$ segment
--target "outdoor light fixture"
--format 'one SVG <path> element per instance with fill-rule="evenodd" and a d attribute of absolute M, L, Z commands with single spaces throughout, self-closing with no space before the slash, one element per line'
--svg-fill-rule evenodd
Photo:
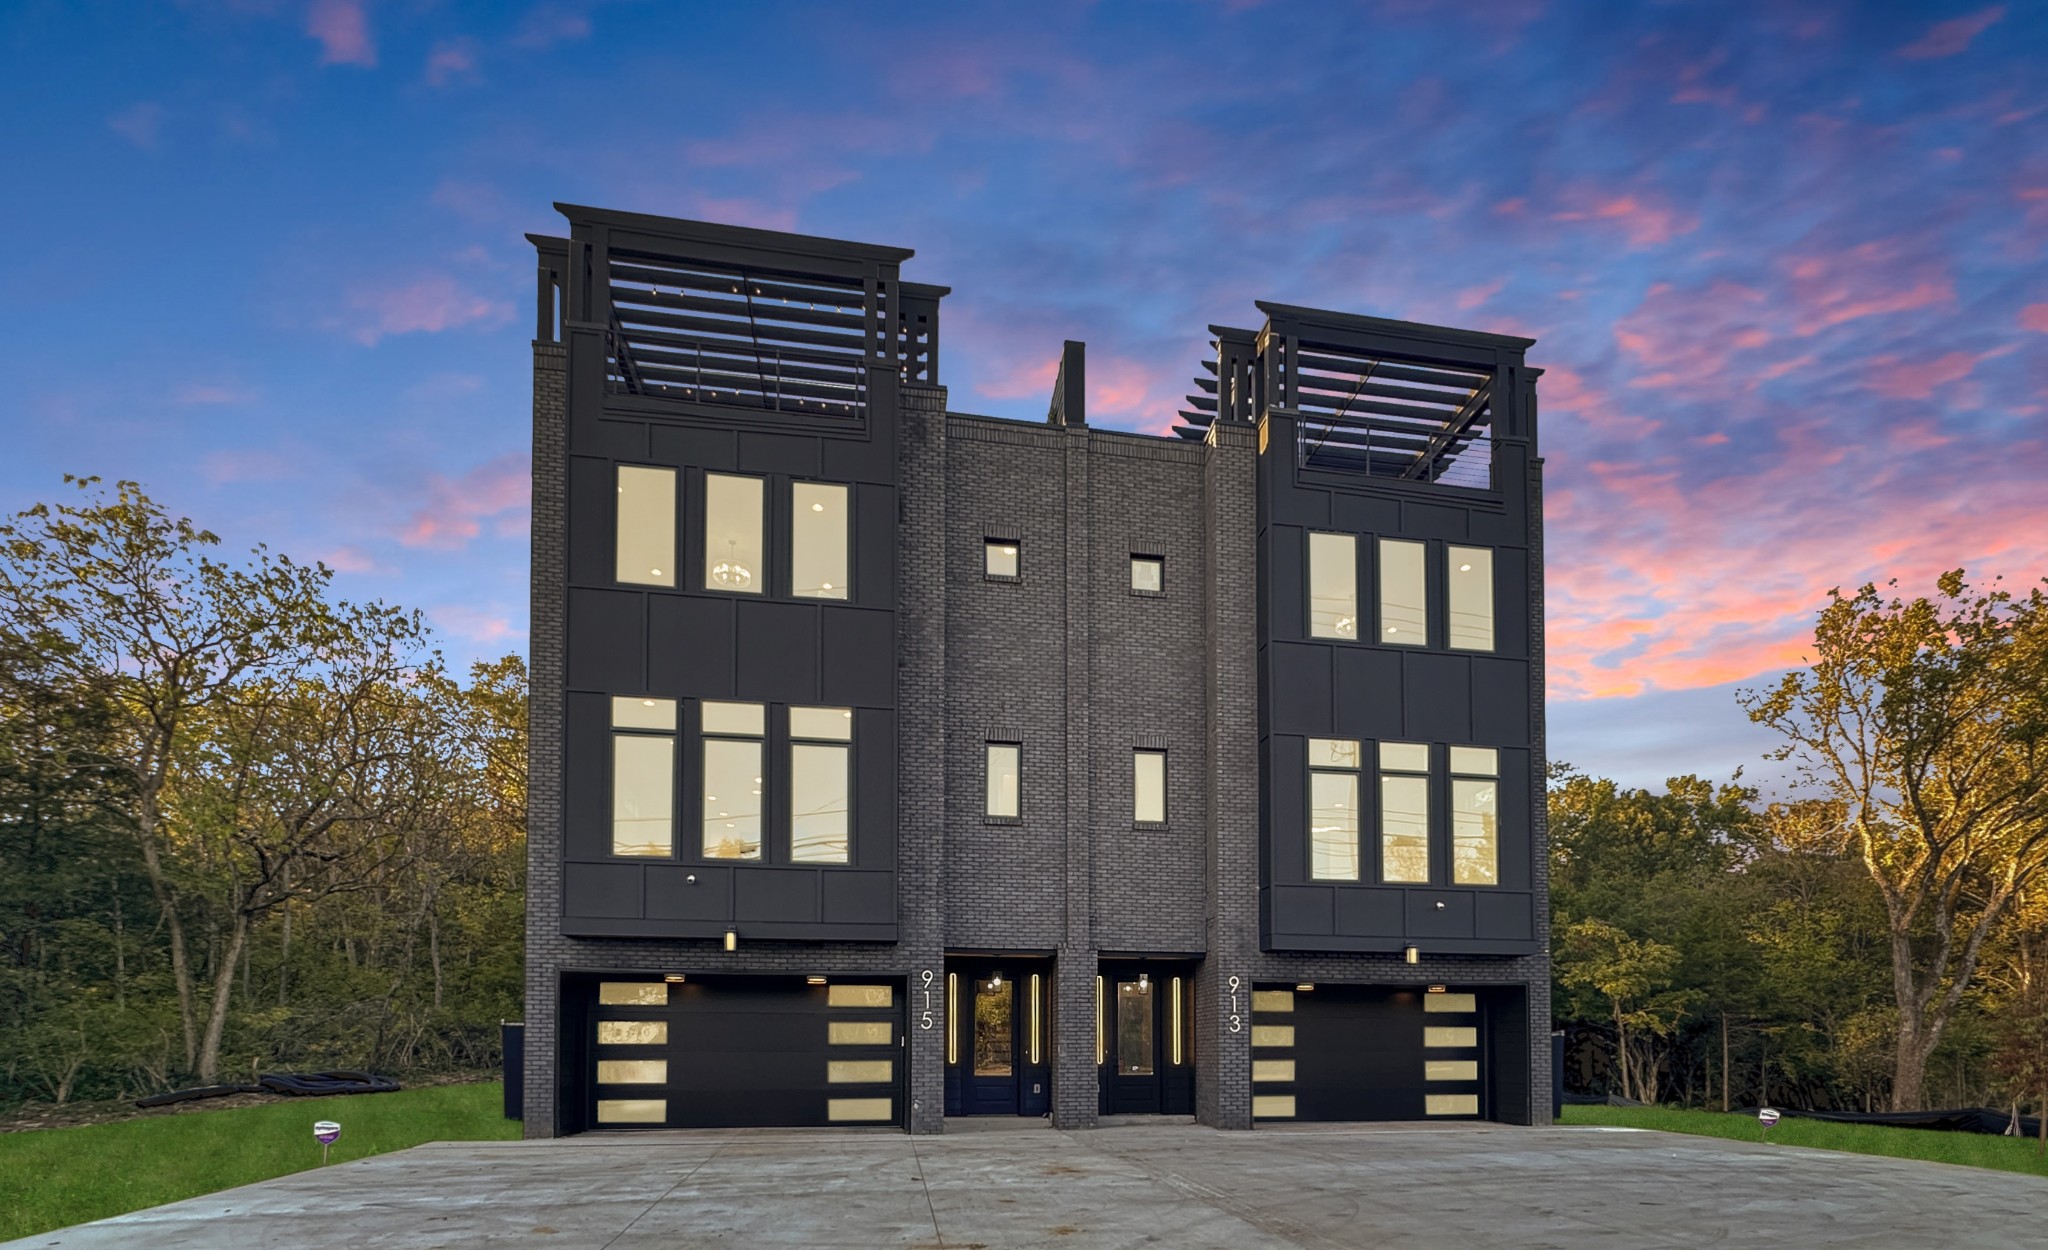
<path fill-rule="evenodd" d="M 1446 986 L 1439 984 L 1434 984 L 1427 987 L 1427 992 L 1431 994 L 1441 994 L 1446 992 Z"/>
<path fill-rule="evenodd" d="M 667 974 L 664 979 L 668 984 L 680 984 L 685 983 L 686 979 L 685 974 L 676 973 L 678 974 Z"/>
<path fill-rule="evenodd" d="M 813 986 L 824 985 L 827 983 L 827 978 L 822 975 L 809 975 L 806 978 L 808 984 Z"/>
<path fill-rule="evenodd" d="M 737 950 L 737 938 L 736 929 L 729 926 L 724 935 L 724 950 L 729 953 Z"/>
<path fill-rule="evenodd" d="M 999 970 L 991 974 L 990 986 L 991 990 L 1000 988 L 1002 981 L 1002 975 Z"/>
<path fill-rule="evenodd" d="M 1404 948 L 1403 955 L 1405 963 L 1413 965 L 1419 963 L 1419 951 L 1417 947 L 1411 945 Z"/>
<path fill-rule="evenodd" d="M 1314 983 L 1299 983 L 1295 986 L 1296 992 L 1312 992 L 1315 988 Z"/>

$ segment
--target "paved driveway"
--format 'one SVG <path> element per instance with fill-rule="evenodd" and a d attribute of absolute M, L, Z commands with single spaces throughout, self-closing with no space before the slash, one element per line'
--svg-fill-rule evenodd
<path fill-rule="evenodd" d="M 879 1131 L 668 1133 L 536 1143 L 437 1144 L 293 1176 L 8 1244 L 86 1250 L 108 1247 L 291 1247 L 297 1250 L 424 1250 L 429 1247 L 545 1247 L 549 1250 L 651 1250 L 656 1247 L 859 1247 L 1258 1250 L 1285 1247 L 1564 1247 L 1599 1250 L 1705 1246 L 1806 1247 L 2041 1247 L 2048 1244 L 2048 1180 L 2016 1174 L 1629 1130 L 1447 1126 L 1299 1126 L 1228 1134 L 1191 1126 L 1125 1127 L 1070 1134 L 1034 1127 L 917 1138 Z"/>

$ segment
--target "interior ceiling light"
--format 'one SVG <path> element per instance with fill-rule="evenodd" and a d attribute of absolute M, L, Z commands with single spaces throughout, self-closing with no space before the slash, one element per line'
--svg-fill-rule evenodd
<path fill-rule="evenodd" d="M 710 575 L 712 580 L 720 586 L 738 589 L 743 589 L 751 584 L 752 575 L 749 569 L 736 560 L 736 539 L 729 542 L 729 557 L 713 566 Z"/>

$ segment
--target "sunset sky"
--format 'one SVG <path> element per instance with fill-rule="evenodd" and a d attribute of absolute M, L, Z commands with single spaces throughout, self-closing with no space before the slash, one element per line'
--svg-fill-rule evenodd
<path fill-rule="evenodd" d="M 1062 338 L 1088 341 L 1091 421 L 1154 433 L 1170 427 L 1212 322 L 1256 326 L 1258 298 L 1535 336 L 1547 470 L 1551 756 L 1643 785 L 1677 772 L 1757 772 L 1769 739 L 1745 723 L 1730 691 L 1797 662 L 1827 588 L 1895 577 L 1919 590 L 1946 566 L 2028 582 L 2048 569 L 2048 4 L 1567 3 L 1530 0 L 881 6 L 199 0 L 147 5 L 27 1 L 0 6 L 0 219 L 13 246 L 0 271 L 0 512 L 57 496 L 63 472 L 130 478 L 239 548 L 258 542 L 336 567 L 341 593 L 421 607 L 458 661 L 525 647 L 532 254 L 522 232 L 559 230 L 558 200 L 915 247 L 905 278 L 946 284 L 941 369 L 955 410 L 1041 419 Z"/>

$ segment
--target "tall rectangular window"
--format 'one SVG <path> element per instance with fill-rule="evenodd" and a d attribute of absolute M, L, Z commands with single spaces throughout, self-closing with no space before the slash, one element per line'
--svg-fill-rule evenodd
<path fill-rule="evenodd" d="M 704 588 L 711 590 L 759 594 L 766 588 L 764 521 L 764 482 L 761 478 L 706 473 L 705 482 Z"/>
<path fill-rule="evenodd" d="M 1427 646 L 1426 577 L 1426 545 L 1420 542 L 1381 539 L 1378 546 L 1379 570 L 1380 640 L 1387 644 Z"/>
<path fill-rule="evenodd" d="M 1134 768 L 1134 821 L 1138 823 L 1165 823 L 1166 817 L 1166 752 L 1154 750 L 1137 750 L 1133 752 Z"/>
<path fill-rule="evenodd" d="M 1021 816 L 1021 746 L 1013 743 L 988 743 L 986 747 L 986 815 L 991 818 L 1013 819 Z"/>
<path fill-rule="evenodd" d="M 1498 750 L 1491 748 L 1453 746 L 1449 749 L 1452 810 L 1452 880 L 1457 885 L 1498 885 Z"/>
<path fill-rule="evenodd" d="M 1424 884 L 1430 881 L 1428 836 L 1430 747 L 1426 744 L 1383 742 L 1379 746 L 1381 801 L 1381 880 L 1387 883 Z"/>
<path fill-rule="evenodd" d="M 1360 769 L 1360 745 L 1357 741 L 1310 738 L 1308 745 L 1310 793 L 1310 877 L 1316 880 L 1358 880 L 1360 876 L 1359 813 Z"/>
<path fill-rule="evenodd" d="M 791 562 L 792 596 L 844 600 L 850 593 L 849 551 L 850 490 L 844 485 L 798 482 L 792 484 L 792 545 Z"/>
<path fill-rule="evenodd" d="M 673 821 L 676 707 L 674 700 L 615 696 L 612 700 L 612 855 L 670 857 L 673 853 Z"/>
<path fill-rule="evenodd" d="M 675 586 L 676 520 L 676 471 L 668 468 L 622 465 L 617 467 L 616 504 L 615 578 L 618 582 L 671 587 Z"/>
<path fill-rule="evenodd" d="M 1495 647 L 1493 556 L 1492 549 L 1450 546 L 1447 550 L 1448 645 L 1455 649 L 1492 651 Z"/>
<path fill-rule="evenodd" d="M 852 710 L 845 708 L 790 707 L 791 859 L 796 862 L 848 864 L 850 857 Z"/>
<path fill-rule="evenodd" d="M 1310 636 L 1317 637 L 1355 639 L 1358 635 L 1356 538 L 1350 535 L 1311 532 L 1309 536 L 1308 557 L 1310 612 Z"/>
<path fill-rule="evenodd" d="M 764 704 L 705 702 L 700 705 L 703 761 L 702 780 L 702 853 L 706 858 L 761 859 L 763 773 Z"/>

